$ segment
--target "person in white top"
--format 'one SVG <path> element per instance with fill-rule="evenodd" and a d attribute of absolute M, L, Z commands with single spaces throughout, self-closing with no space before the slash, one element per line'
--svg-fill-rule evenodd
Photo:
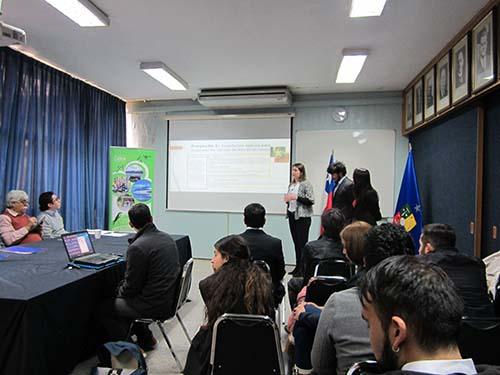
<path fill-rule="evenodd" d="M 288 192 L 284 196 L 284 201 L 287 206 L 287 216 L 289 223 L 290 232 L 293 240 L 295 251 L 296 262 L 294 270 L 289 273 L 295 276 L 299 276 L 300 264 L 302 256 L 302 250 L 304 246 L 308 241 L 311 218 L 313 214 L 314 194 L 312 184 L 306 178 L 305 166 L 301 163 L 296 163 L 292 165 L 292 180 L 288 188 Z"/>
<path fill-rule="evenodd" d="M 459 374 L 470 375 L 478 373 L 472 359 L 463 359 L 457 345 L 463 310 L 463 304 L 451 281 L 439 267 L 426 263 L 414 256 L 397 256 L 386 259 L 368 271 L 360 286 L 360 297 L 362 304 L 362 318 L 368 322 L 371 347 L 380 367 L 385 371 L 410 371 L 431 374 Z"/>
<path fill-rule="evenodd" d="M 61 200 L 54 192 L 48 191 L 50 192 L 43 192 L 39 197 L 39 207 L 41 212 L 37 219 L 42 227 L 42 237 L 44 240 L 58 238 L 63 234 L 68 233 L 65 229 L 63 219 L 59 212 L 61 205 Z"/>

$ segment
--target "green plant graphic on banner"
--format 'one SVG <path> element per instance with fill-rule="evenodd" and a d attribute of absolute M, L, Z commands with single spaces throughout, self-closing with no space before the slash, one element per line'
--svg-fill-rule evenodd
<path fill-rule="evenodd" d="M 115 231 L 132 231 L 129 225 L 128 210 L 136 203 L 143 203 L 149 206 L 152 212 L 153 200 L 153 191 L 155 151 L 151 150 L 120 147 L 110 147 L 109 190 L 109 229 Z"/>

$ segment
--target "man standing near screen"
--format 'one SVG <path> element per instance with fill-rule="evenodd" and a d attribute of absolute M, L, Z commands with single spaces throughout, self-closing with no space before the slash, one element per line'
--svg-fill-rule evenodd
<path fill-rule="evenodd" d="M 332 175 L 332 178 L 336 183 L 332 201 L 332 208 L 336 208 L 340 209 L 344 217 L 346 223 L 351 223 L 352 218 L 354 195 L 353 184 L 352 180 L 347 177 L 347 171 L 344 163 L 338 161 L 328 167 L 327 172 Z"/>

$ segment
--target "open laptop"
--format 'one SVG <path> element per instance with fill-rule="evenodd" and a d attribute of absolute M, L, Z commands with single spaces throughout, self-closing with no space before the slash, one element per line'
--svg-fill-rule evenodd
<path fill-rule="evenodd" d="M 118 261 L 122 259 L 122 256 L 111 254 L 104 254 L 96 253 L 89 235 L 88 231 L 77 231 L 79 232 L 68 233 L 61 236 L 67 254 L 70 261 L 77 265 L 79 264 L 84 265 L 101 267 Z"/>

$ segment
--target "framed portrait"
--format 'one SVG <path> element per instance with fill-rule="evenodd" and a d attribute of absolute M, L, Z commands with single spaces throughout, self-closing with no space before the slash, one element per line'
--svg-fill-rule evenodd
<path fill-rule="evenodd" d="M 450 57 L 448 52 L 446 55 L 441 58 L 438 62 L 436 66 L 436 109 L 438 113 L 443 111 L 449 107 L 451 103 L 450 86 Z"/>
<path fill-rule="evenodd" d="M 414 125 L 417 125 L 423 122 L 423 102 L 424 98 L 423 91 L 423 83 L 421 78 L 414 86 L 413 88 L 414 104 Z"/>
<path fill-rule="evenodd" d="M 493 12 L 489 12 L 489 14 L 485 17 L 473 28 L 472 33 L 472 91 L 475 92 L 481 89 L 494 81 L 495 77 L 494 58 L 494 43 L 493 20 Z"/>
<path fill-rule="evenodd" d="M 411 129 L 413 125 L 413 91 L 411 88 L 405 95 L 405 129 Z"/>
<path fill-rule="evenodd" d="M 436 114 L 435 99 L 435 67 L 432 67 L 424 76 L 424 116 L 425 120 L 432 118 Z"/>
<path fill-rule="evenodd" d="M 469 58 L 468 33 L 452 49 L 452 88 L 451 92 L 452 96 L 452 103 L 455 104 L 466 98 L 469 94 Z"/>

